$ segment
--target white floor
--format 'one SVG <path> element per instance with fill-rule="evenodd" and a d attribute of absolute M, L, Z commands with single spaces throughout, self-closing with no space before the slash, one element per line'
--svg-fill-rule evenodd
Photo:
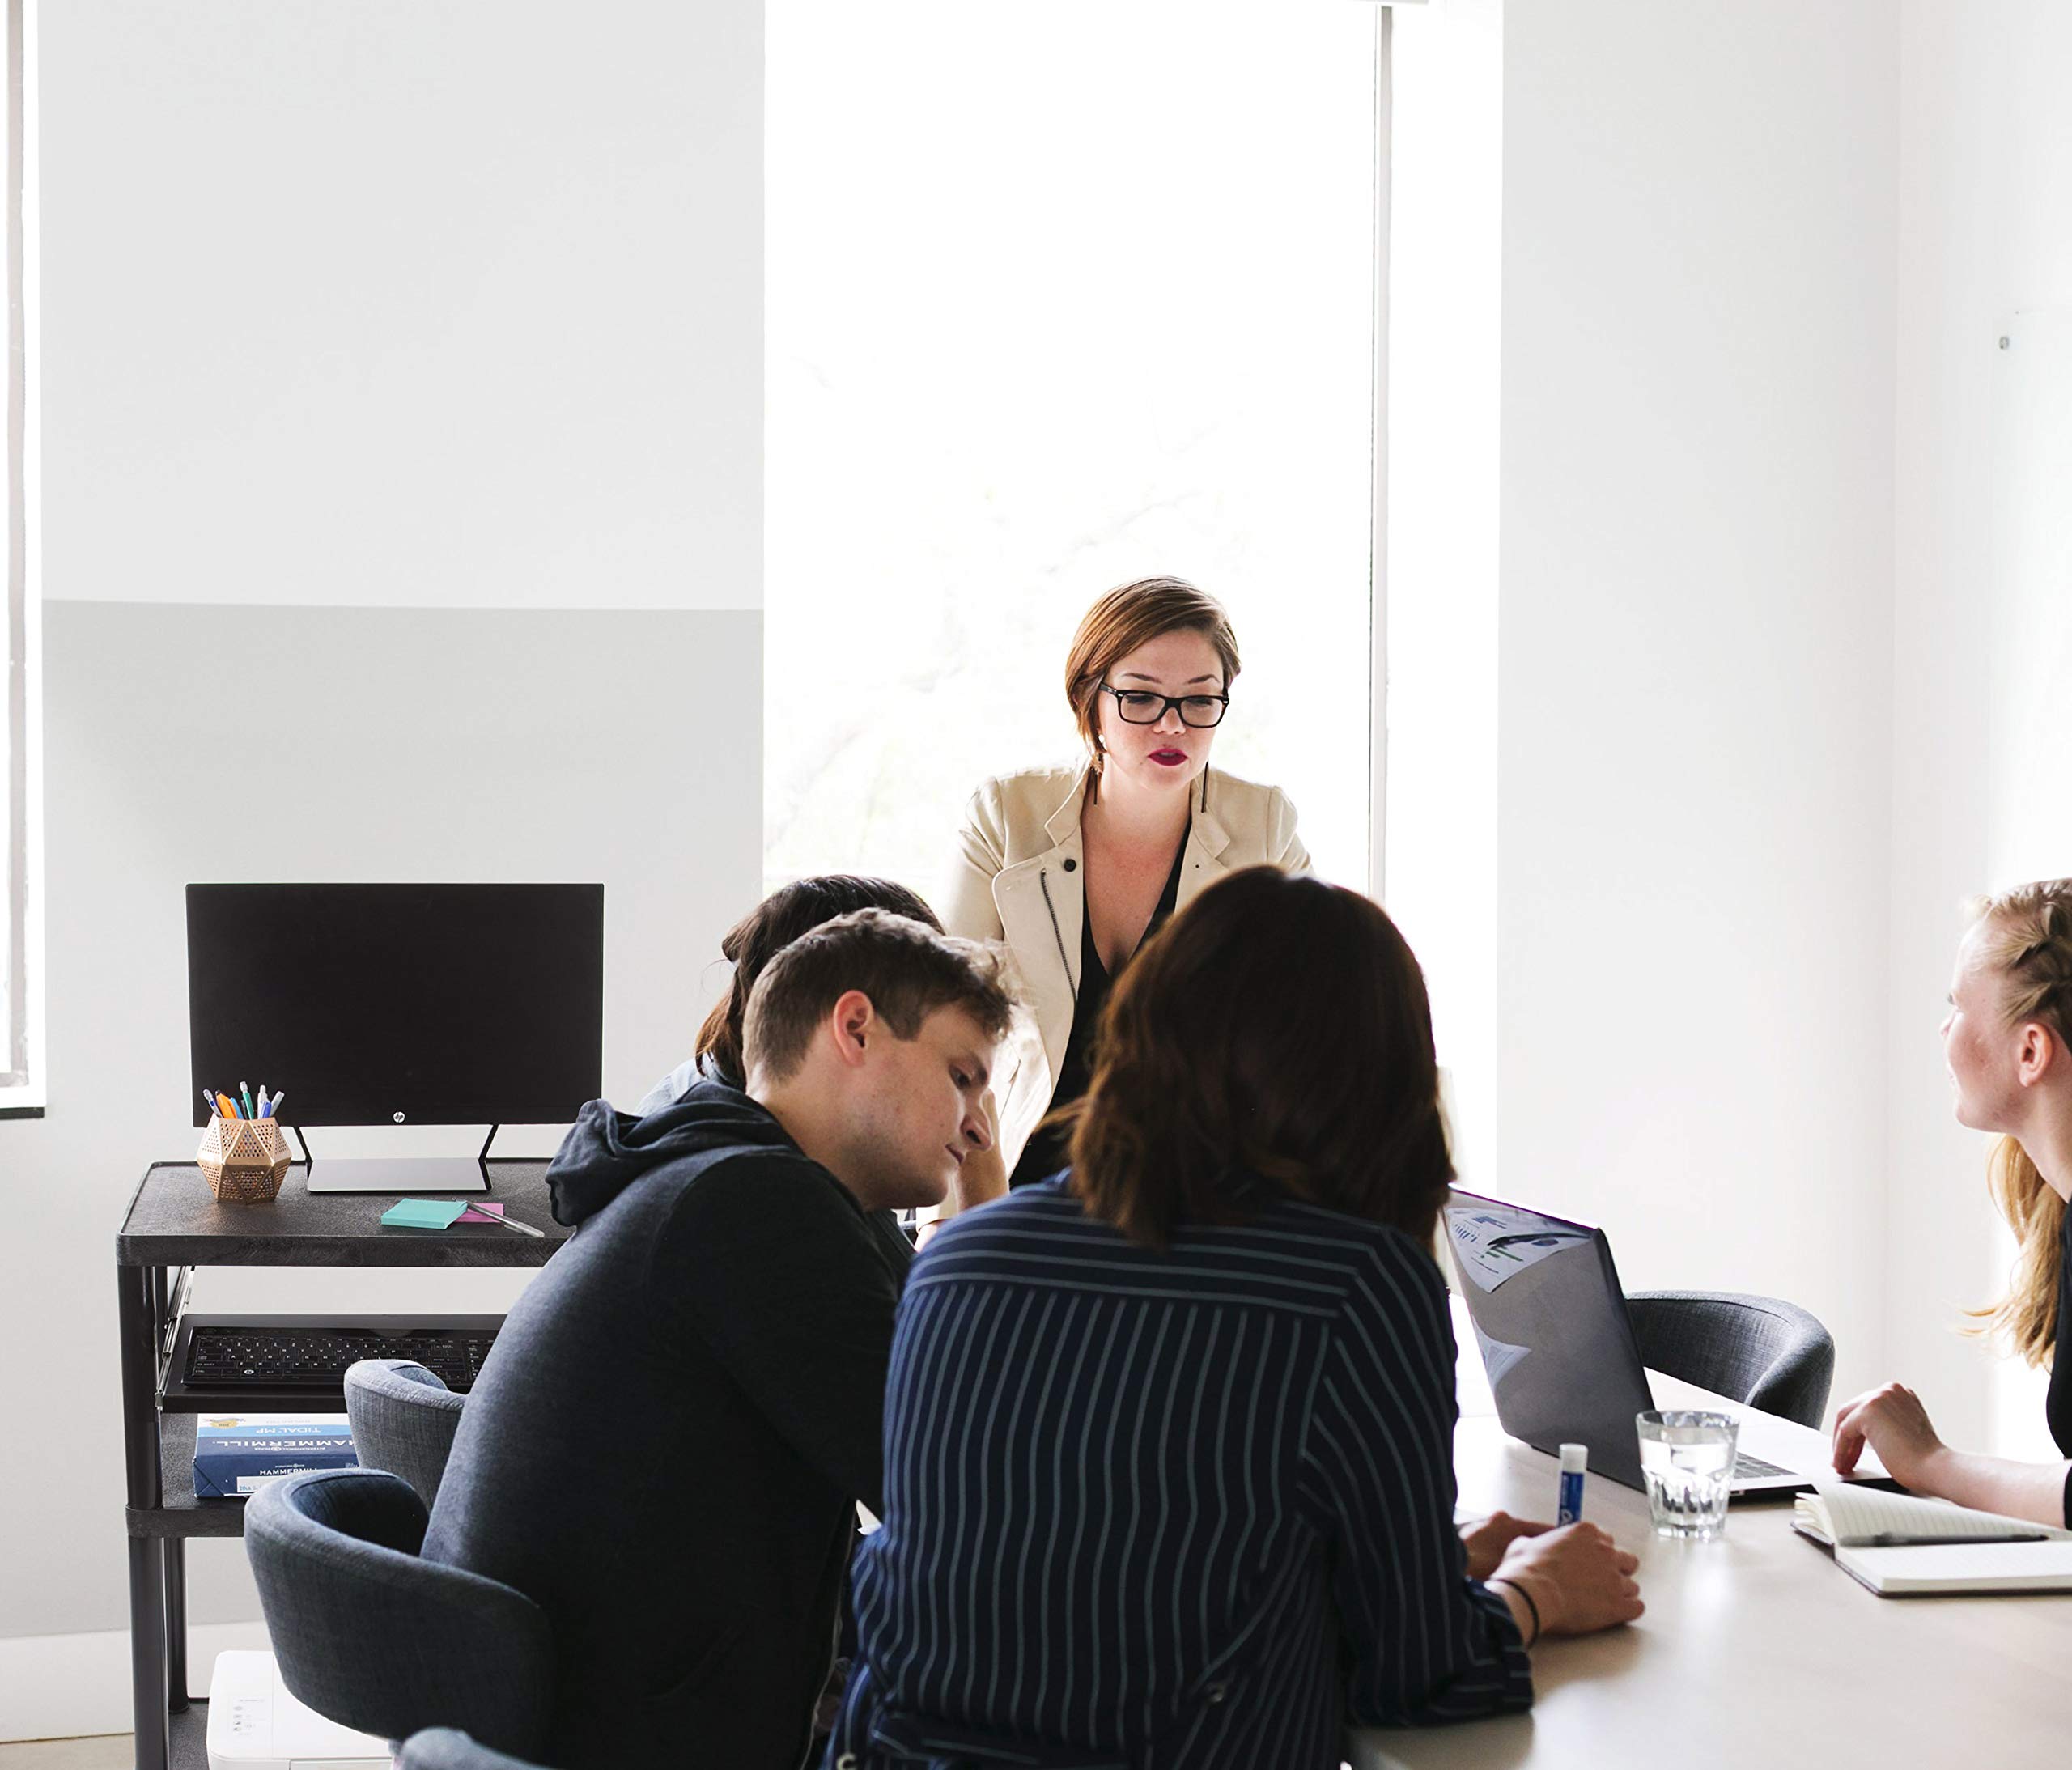
<path fill-rule="evenodd" d="M 129 1635 L 125 1630 L 63 1636 L 0 1638 L 0 1741 L 40 1742 L 74 1738 L 127 1738 L 132 1724 Z M 189 1632 L 189 1690 L 206 1696 L 217 1655 L 227 1649 L 263 1649 L 269 1645 L 262 1622 L 191 1624 Z M 31 1770 L 9 1759 L 0 1759 L 0 1770 Z M 100 1759 L 82 1759 L 85 1770 L 96 1770 Z"/>
<path fill-rule="evenodd" d="M 130 1770 L 133 1762 L 133 1734 L 121 1734 L 69 1739 L 0 1744 L 0 1770 Z"/>

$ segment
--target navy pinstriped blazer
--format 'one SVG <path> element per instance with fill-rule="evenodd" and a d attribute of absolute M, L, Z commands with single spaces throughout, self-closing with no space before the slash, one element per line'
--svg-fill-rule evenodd
<path fill-rule="evenodd" d="M 885 1527 L 860 1551 L 853 1576 L 860 1648 L 826 1762 L 836 1770 L 923 1764 L 1130 1767 L 1130 1770 L 1337 1767 L 1344 1727 L 1462 1719 L 1530 1705 L 1530 1665 L 1503 1600 L 1468 1578 L 1453 1517 L 1454 1342 L 1442 1282 L 1430 1255 L 1405 1235 L 1254 1189 L 1256 1218 L 1244 1226 L 1185 1229 L 1165 1253 L 1142 1250 L 1083 1211 L 1059 1177 L 949 1224 L 912 1268 L 898 1319 L 886 1401 Z"/>

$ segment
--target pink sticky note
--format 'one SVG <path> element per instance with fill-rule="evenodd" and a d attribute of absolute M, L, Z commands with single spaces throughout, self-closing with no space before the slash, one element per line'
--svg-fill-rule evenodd
<path fill-rule="evenodd" d="M 500 1202 L 484 1202 L 469 1206 L 456 1220 L 460 1222 L 495 1220 L 501 1220 L 504 1208 Z"/>

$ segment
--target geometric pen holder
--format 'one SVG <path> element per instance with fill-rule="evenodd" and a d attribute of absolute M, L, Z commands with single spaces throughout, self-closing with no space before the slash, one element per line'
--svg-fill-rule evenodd
<path fill-rule="evenodd" d="M 292 1157 L 277 1122 L 272 1118 L 243 1119 L 212 1115 L 204 1131 L 196 1159 L 215 1197 L 221 1202 L 266 1202 L 276 1198 Z"/>

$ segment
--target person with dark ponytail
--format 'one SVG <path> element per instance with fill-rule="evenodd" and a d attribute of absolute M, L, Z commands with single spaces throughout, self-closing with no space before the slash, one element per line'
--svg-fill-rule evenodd
<path fill-rule="evenodd" d="M 2055 1361 L 2055 1347 L 2072 1306 L 2072 877 L 2032 883 L 1969 905 L 1972 924 L 1960 946 L 1942 1035 L 1959 1123 L 2000 1135 L 1989 1159 L 1989 1186 L 2020 1246 L 2009 1292 L 1996 1306 L 1976 1313 L 2030 1364 L 2050 1369 L 2045 1420 L 2065 1462 L 2039 1464 L 1958 1451 L 1941 1441 L 1918 1394 L 1896 1382 L 1853 1398 L 1837 1411 L 1833 1429 L 1834 1464 L 1845 1473 L 1853 1469 L 1866 1444 L 1905 1488 L 1964 1505 L 2053 1526 L 2072 1526 L 2072 1364 Z"/>
<path fill-rule="evenodd" d="M 698 1034 L 693 1055 L 650 1089 L 635 1110 L 643 1115 L 670 1105 L 701 1080 L 717 1080 L 739 1089 L 743 1081 L 742 1032 L 747 1005 L 755 983 L 775 954 L 805 933 L 853 910 L 877 908 L 918 921 L 937 933 L 943 931 L 938 917 L 918 894 L 891 880 L 850 875 L 805 877 L 779 888 L 729 929 L 720 942 L 721 954 L 732 966 L 730 988 L 709 1012 Z"/>
<path fill-rule="evenodd" d="M 910 919 L 940 934 L 942 925 L 927 902 L 896 881 L 877 877 L 839 874 L 805 877 L 777 889 L 728 931 L 720 942 L 722 956 L 733 966 L 729 990 L 711 1008 L 698 1031 L 693 1055 L 654 1085 L 634 1109 L 637 1116 L 645 1116 L 673 1105 L 701 1080 L 716 1080 L 738 1089 L 744 1083 L 743 1030 L 748 1005 L 756 983 L 774 957 L 803 935 L 855 910 L 877 909 Z M 968 1153 L 956 1183 L 938 1215 L 945 1219 L 1005 1193 L 1008 1176 L 996 1145 Z M 989 1125 L 997 1121 L 991 1089 L 983 1101 Z"/>

